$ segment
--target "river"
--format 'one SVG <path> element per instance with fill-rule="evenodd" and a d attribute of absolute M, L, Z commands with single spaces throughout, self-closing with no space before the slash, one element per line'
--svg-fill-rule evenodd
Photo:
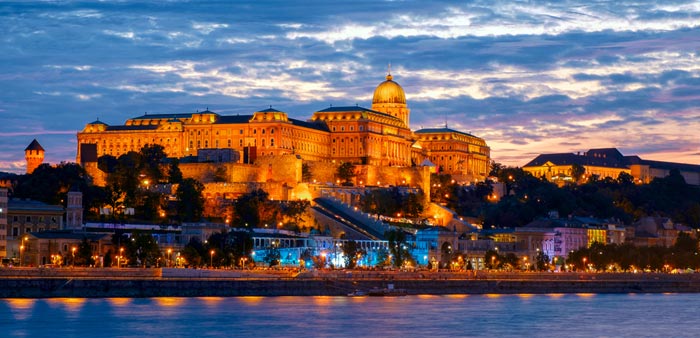
<path fill-rule="evenodd" d="M 7 337 L 356 337 L 566 337 L 697 337 L 700 333 L 700 320 L 697 310 L 700 294 L 563 294 L 529 295 L 476 295 L 377 297 L 300 297 L 108 298 L 87 299 L 81 298 L 47 299 L 0 299 L 0 336 Z"/>

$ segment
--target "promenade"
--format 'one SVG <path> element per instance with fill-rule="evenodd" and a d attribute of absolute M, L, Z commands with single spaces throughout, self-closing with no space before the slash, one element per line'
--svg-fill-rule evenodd
<path fill-rule="evenodd" d="M 391 284 L 396 288 L 405 289 L 407 294 L 430 294 L 434 295 L 455 294 L 585 293 L 700 293 L 700 274 L 624 273 L 530 273 L 466 272 L 439 272 L 421 271 L 415 272 L 344 270 L 317 270 L 301 272 L 294 270 L 224 270 L 159 268 L 155 269 L 46 268 L 13 268 L 0 270 L 0 298 L 105 297 L 149 297 L 252 296 L 342 296 L 356 290 L 369 290 L 373 288 L 384 288 Z"/>

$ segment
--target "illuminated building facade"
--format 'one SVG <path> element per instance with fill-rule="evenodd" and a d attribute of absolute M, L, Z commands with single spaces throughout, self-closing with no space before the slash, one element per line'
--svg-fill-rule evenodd
<path fill-rule="evenodd" d="M 636 183 L 648 183 L 655 178 L 660 178 L 668 176 L 672 170 L 678 170 L 688 184 L 700 185 L 700 165 L 646 160 L 634 155 L 630 156 L 624 156 L 615 148 L 604 148 L 600 149 L 591 149 L 583 153 L 564 153 L 539 155 L 521 168 L 536 177 L 543 177 L 554 182 L 573 182 L 572 171 L 573 165 L 580 165 L 585 169 L 584 180 L 594 174 L 600 178 L 610 177 L 616 179 L 622 172 L 631 175 Z"/>
<path fill-rule="evenodd" d="M 370 109 L 358 106 L 340 107 L 331 107 L 314 112 L 308 122 L 287 117 L 287 113 L 271 108 L 255 112 L 251 115 L 225 116 L 208 110 L 189 114 L 147 114 L 129 119 L 122 125 L 110 125 L 98 120 L 88 124 L 77 135 L 78 142 L 77 159 L 79 163 L 95 162 L 97 157 L 105 155 L 119 156 L 130 151 L 138 151 L 147 144 L 162 144 L 168 157 L 178 158 L 197 155 L 200 149 L 230 149 L 256 157 L 295 154 L 304 161 L 340 163 L 344 162 L 377 167 L 409 167 L 418 165 L 427 159 L 435 162 L 444 173 L 452 174 L 460 181 L 480 181 L 485 179 L 489 170 L 490 150 L 483 139 L 451 129 L 423 129 L 412 132 L 409 123 L 410 113 L 402 87 L 389 75 L 375 89 Z M 247 157 L 241 155 L 241 162 Z"/>

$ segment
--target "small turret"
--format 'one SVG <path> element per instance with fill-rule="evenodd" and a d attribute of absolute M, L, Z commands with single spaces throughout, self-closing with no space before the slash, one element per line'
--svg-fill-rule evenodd
<path fill-rule="evenodd" d="M 44 157 L 44 152 L 45 152 L 43 148 L 35 138 L 27 147 L 25 150 L 25 158 L 27 163 L 26 170 L 26 174 L 31 174 L 37 167 L 43 163 Z"/>

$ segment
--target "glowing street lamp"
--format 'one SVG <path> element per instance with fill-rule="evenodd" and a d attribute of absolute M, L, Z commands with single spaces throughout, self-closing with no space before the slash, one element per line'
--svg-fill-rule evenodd
<path fill-rule="evenodd" d="M 73 246 L 71 250 L 72 252 L 72 265 L 74 268 L 75 264 L 75 253 L 77 248 L 74 245 L 74 248 Z"/>
<path fill-rule="evenodd" d="M 24 244 L 20 245 L 20 267 L 22 266 L 23 262 L 23 257 L 24 245 L 22 245 Z"/>
<path fill-rule="evenodd" d="M 170 261 L 171 257 L 172 249 L 169 248 L 167 251 L 167 252 L 168 257 L 167 255 L 166 265 L 168 267 L 170 267 Z"/>
<path fill-rule="evenodd" d="M 120 248 L 119 250 L 118 263 L 118 268 L 122 267 L 121 266 L 121 261 L 123 254 L 124 248 Z"/>
<path fill-rule="evenodd" d="M 584 257 L 582 260 L 583 262 L 583 267 L 584 271 L 587 271 L 586 264 L 587 258 Z"/>
<path fill-rule="evenodd" d="M 213 257 L 215 252 L 216 251 L 212 250 L 210 252 L 210 267 L 213 268 Z"/>

